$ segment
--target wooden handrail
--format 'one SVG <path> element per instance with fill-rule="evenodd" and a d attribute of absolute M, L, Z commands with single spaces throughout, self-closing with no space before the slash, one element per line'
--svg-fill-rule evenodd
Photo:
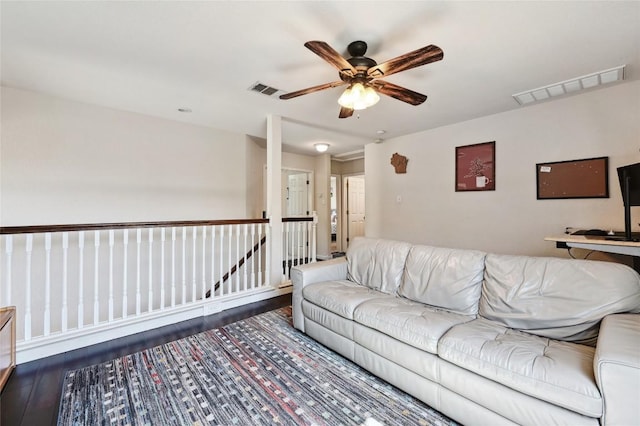
<path fill-rule="evenodd" d="M 269 219 L 232 219 L 228 220 L 206 220 L 184 221 L 133 222 L 109 223 L 79 224 L 49 225 L 21 226 L 0 227 L 0 235 L 10 234 L 45 233 L 82 231 L 101 230 L 124 229 L 151 228 L 162 228 L 171 227 L 225 225 L 264 223 L 268 223 Z"/>
<path fill-rule="evenodd" d="M 95 223 L 89 224 L 36 225 L 30 226 L 16 226 L 0 227 L 0 235 L 17 234 L 40 233 L 70 232 L 121 229 L 153 228 L 204 226 L 247 224 L 260 223 L 268 223 L 269 219 L 260 219 L 239 219 L 217 220 L 170 221 L 142 222 Z M 290 217 L 286 218 L 282 218 L 282 222 L 308 222 L 313 221 L 313 217 Z"/>
<path fill-rule="evenodd" d="M 306 216 L 302 217 L 290 217 L 282 218 L 282 222 L 311 222 L 315 219 L 313 217 L 309 216 Z"/>

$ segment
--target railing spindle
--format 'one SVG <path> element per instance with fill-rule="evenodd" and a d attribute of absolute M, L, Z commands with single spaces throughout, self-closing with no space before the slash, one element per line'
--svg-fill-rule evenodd
<path fill-rule="evenodd" d="M 161 267 L 160 272 L 161 276 L 160 281 L 160 309 L 164 311 L 165 305 L 165 248 L 166 232 L 166 228 L 161 228 Z"/>
<path fill-rule="evenodd" d="M 207 227 L 202 225 L 202 276 L 201 295 L 201 299 L 204 300 L 206 295 L 206 249 Z"/>
<path fill-rule="evenodd" d="M 223 224 L 220 228 L 220 261 L 219 282 L 218 280 L 219 286 L 219 295 L 222 296 L 224 295 L 223 277 L 224 275 L 223 271 L 224 267 L 223 268 L 224 262 L 224 241 L 225 227 Z"/>
<path fill-rule="evenodd" d="M 183 226 L 182 233 L 182 296 L 181 301 L 183 306 L 186 302 L 186 250 L 187 232 L 187 228 Z"/>
<path fill-rule="evenodd" d="M 317 222 L 318 220 L 316 212 L 314 210 L 313 215 L 312 229 L 311 240 L 311 258 L 310 262 L 315 262 L 317 253 L 316 252 L 316 242 Z"/>
<path fill-rule="evenodd" d="M 296 231 L 297 249 L 297 254 L 296 265 L 298 265 L 302 263 L 303 255 L 302 251 L 301 253 L 302 247 L 302 241 L 303 231 L 302 222 L 299 222 L 295 224 Z M 289 279 L 289 274 L 287 276 Z"/>
<path fill-rule="evenodd" d="M 245 224 L 243 233 L 244 243 L 243 253 L 245 253 L 244 257 L 243 282 L 243 288 L 246 292 L 248 284 L 248 270 L 249 266 L 247 262 L 247 253 L 252 254 L 253 245 L 249 248 L 250 252 L 247 252 L 247 248 L 248 226 L 249 225 Z"/>
<path fill-rule="evenodd" d="M 258 227 L 258 238 L 261 242 L 263 234 L 265 239 L 265 243 L 264 247 L 266 248 L 265 253 L 269 251 L 268 247 L 269 241 L 266 236 L 266 229 L 269 225 L 259 224 Z M 263 251 L 262 248 L 259 252 L 258 261 L 258 287 L 262 287 L 264 282 L 262 266 L 262 255 Z"/>
<path fill-rule="evenodd" d="M 135 296 L 136 304 L 136 316 L 139 316 L 141 312 L 141 251 L 142 233 L 142 229 L 138 228 L 136 231 L 136 292 Z"/>
<path fill-rule="evenodd" d="M 237 225 L 236 226 L 236 254 L 235 258 L 237 263 L 235 264 L 239 265 L 240 259 L 240 232 L 241 234 L 240 224 L 239 224 Z M 235 292 L 239 292 L 240 290 L 240 277 L 241 275 L 238 267 L 237 269 L 236 267 L 236 283 Z"/>
<path fill-rule="evenodd" d="M 226 267 L 227 271 L 231 271 L 233 267 L 232 251 L 233 233 L 233 225 L 228 225 L 229 229 L 228 246 L 228 263 Z M 228 292 L 230 295 L 233 291 L 232 284 L 232 277 L 228 276 L 227 285 Z M 221 286 L 224 287 L 224 283 L 221 283 Z"/>
<path fill-rule="evenodd" d="M 62 235 L 62 283 L 61 320 L 61 329 L 63 333 L 67 331 L 68 325 L 68 254 L 69 242 L 68 233 L 64 232 Z"/>
<path fill-rule="evenodd" d="M 171 236 L 172 240 L 171 267 L 171 308 L 175 307 L 176 299 L 176 264 L 175 266 L 176 260 L 176 228 L 172 226 L 172 231 Z"/>
<path fill-rule="evenodd" d="M 32 327 L 31 326 L 31 309 L 32 304 L 31 297 L 31 263 L 32 257 L 33 239 L 33 235 L 29 234 L 26 239 L 26 283 L 25 306 L 25 325 L 24 323 L 25 331 L 25 341 L 31 340 Z"/>
<path fill-rule="evenodd" d="M 251 258 L 251 266 L 250 285 L 250 289 L 254 290 L 255 286 L 255 266 L 256 252 Z M 251 247 L 255 247 L 256 244 L 255 239 L 255 223 L 251 223 Z M 260 244 L 260 239 L 258 236 L 258 256 L 262 248 Z"/>
<path fill-rule="evenodd" d="M 261 281 L 261 285 L 270 285 L 270 271 L 271 260 L 270 258 L 271 254 L 271 250 L 269 250 L 270 245 L 270 233 L 271 227 L 268 223 L 265 226 L 266 245 L 267 249 L 265 253 L 265 263 L 266 267 L 263 281 Z"/>
<path fill-rule="evenodd" d="M 114 292 L 113 288 L 114 282 L 114 254 L 115 234 L 115 230 L 109 230 L 109 284 L 108 293 L 109 291 L 108 302 L 108 322 L 112 322 L 114 319 Z"/>
<path fill-rule="evenodd" d="M 48 336 L 50 334 L 51 326 L 51 233 L 46 233 L 45 236 L 45 294 L 44 321 L 44 325 L 43 332 L 44 336 Z"/>
<path fill-rule="evenodd" d="M 215 254 L 216 232 L 216 228 L 213 224 L 211 227 L 211 278 L 210 297 L 213 298 L 215 291 Z"/>
<path fill-rule="evenodd" d="M 153 232 L 154 228 L 149 228 L 148 233 L 148 295 L 148 312 L 153 312 Z"/>
<path fill-rule="evenodd" d="M 84 327 L 84 300 L 83 302 L 84 294 L 84 231 L 80 231 L 78 234 L 79 263 L 79 269 L 78 273 L 79 277 L 78 282 L 78 328 L 81 329 Z"/>
<path fill-rule="evenodd" d="M 192 288 L 191 292 L 192 296 L 192 302 L 196 302 L 196 292 L 197 268 L 197 264 L 196 260 L 197 256 L 196 250 L 197 242 L 197 227 L 193 226 L 192 229 L 192 251 L 191 255 L 192 259 Z"/>
<path fill-rule="evenodd" d="M 128 252 L 128 229 L 123 230 L 123 284 L 122 307 L 122 318 L 126 319 L 128 315 Z"/>
<path fill-rule="evenodd" d="M 99 258 L 100 236 L 100 231 L 96 230 L 94 233 L 94 304 L 93 311 L 94 315 L 93 324 L 98 326 L 99 320 L 99 312 L 100 308 L 99 295 Z"/>

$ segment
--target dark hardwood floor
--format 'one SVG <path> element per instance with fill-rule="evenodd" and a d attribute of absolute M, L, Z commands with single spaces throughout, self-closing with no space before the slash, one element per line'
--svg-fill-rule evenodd
<path fill-rule="evenodd" d="M 212 315 L 193 319 L 146 332 L 125 337 L 20 365 L 14 371 L 0 397 L 0 426 L 47 426 L 56 424 L 63 381 L 66 372 L 72 370 L 103 362 L 207 330 L 220 327 L 252 316 L 291 304 L 291 294 L 236 308 Z"/>

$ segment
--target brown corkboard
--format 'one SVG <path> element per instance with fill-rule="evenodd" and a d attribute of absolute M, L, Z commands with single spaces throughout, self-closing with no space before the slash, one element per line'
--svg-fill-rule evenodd
<path fill-rule="evenodd" d="M 608 157 L 594 158 L 536 164 L 537 192 L 537 199 L 559 199 L 582 198 L 609 198 Z"/>

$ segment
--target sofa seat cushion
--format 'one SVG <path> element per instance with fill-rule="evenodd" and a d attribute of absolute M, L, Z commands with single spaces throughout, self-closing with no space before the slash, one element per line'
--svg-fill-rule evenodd
<path fill-rule="evenodd" d="M 497 323 L 480 318 L 470 322 L 455 326 L 444 335 L 438 344 L 438 352 L 440 357 L 458 366 L 523 393 L 560 406 L 590 417 L 601 417 L 603 412 L 601 396 L 595 382 L 593 370 L 594 348 L 573 343 L 556 341 L 507 328 Z"/>
<path fill-rule="evenodd" d="M 352 320 L 354 319 L 353 313 L 357 306 L 368 300 L 379 298 L 391 297 L 380 292 L 364 286 L 359 285 L 347 280 L 340 280 L 338 281 L 328 281 L 311 284 L 303 288 L 303 295 L 304 299 L 318 306 L 343 317 Z"/>
<path fill-rule="evenodd" d="M 399 297 L 389 297 L 382 299 L 374 299 L 361 303 L 355 310 L 354 317 L 355 321 L 417 348 L 437 355 L 438 341 L 442 335 L 454 325 L 470 321 L 472 318 L 431 307 Z"/>
<path fill-rule="evenodd" d="M 398 294 L 411 300 L 442 308 L 465 315 L 477 315 L 483 278 L 485 253 L 473 250 L 454 249 L 425 246 L 413 246 L 407 258 L 403 281 L 399 289 Z"/>

